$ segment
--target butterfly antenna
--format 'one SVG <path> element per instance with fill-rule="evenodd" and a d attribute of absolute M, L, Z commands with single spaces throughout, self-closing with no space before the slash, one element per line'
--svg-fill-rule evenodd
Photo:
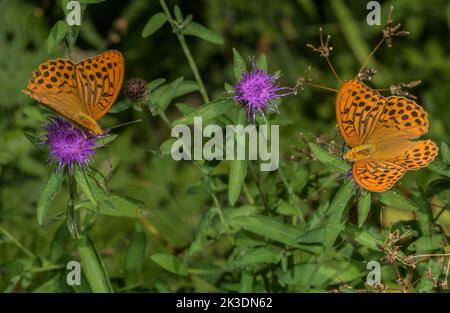
<path fill-rule="evenodd" d="M 363 63 L 355 78 L 357 78 L 365 68 L 370 60 L 372 58 L 375 53 L 383 43 L 385 39 L 385 37 L 384 36 L 370 53 Z"/>
<path fill-rule="evenodd" d="M 142 119 L 138 119 L 133 121 L 128 122 L 113 126 L 113 127 L 108 128 L 108 130 L 114 129 L 117 128 L 128 125 L 140 122 L 142 121 Z"/>
<path fill-rule="evenodd" d="M 314 84 L 309 82 L 308 82 L 304 84 L 306 84 L 306 85 L 316 88 L 321 89 L 332 92 L 337 93 L 339 92 L 339 90 L 332 88 L 321 85 Z"/>

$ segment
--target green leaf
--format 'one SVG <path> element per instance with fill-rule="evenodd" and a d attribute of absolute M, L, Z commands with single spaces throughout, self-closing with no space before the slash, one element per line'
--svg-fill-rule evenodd
<path fill-rule="evenodd" d="M 151 256 L 151 260 L 164 269 L 172 273 L 183 276 L 187 276 L 187 270 L 186 266 L 181 260 L 176 257 L 172 255 L 168 254 L 158 253 L 160 254 L 154 254 Z"/>
<path fill-rule="evenodd" d="M 55 263 L 64 255 L 64 251 L 67 244 L 70 238 L 70 233 L 67 227 L 66 223 L 62 223 L 61 225 L 56 232 L 51 243 L 49 255 L 49 260 Z"/>
<path fill-rule="evenodd" d="M 338 237 L 340 233 L 344 228 L 344 222 L 346 215 L 347 209 L 349 206 L 350 200 L 355 194 L 356 190 L 354 184 L 352 180 L 348 180 L 338 191 L 335 196 L 329 208 L 329 212 L 331 212 L 331 215 L 328 221 L 327 225 L 325 229 L 324 240 L 324 246 L 329 249 L 334 243 Z"/>
<path fill-rule="evenodd" d="M 223 44 L 223 40 L 221 36 L 216 32 L 198 23 L 194 22 L 191 22 L 184 28 L 183 33 L 184 35 L 188 35 L 197 37 L 214 44 Z"/>
<path fill-rule="evenodd" d="M 151 35 L 161 28 L 167 21 L 167 19 L 166 15 L 162 12 L 159 12 L 155 14 L 149 19 L 142 32 L 142 37 L 145 38 Z"/>
<path fill-rule="evenodd" d="M 188 251 L 188 256 L 191 256 L 207 247 L 210 242 L 208 238 L 208 233 L 215 217 L 220 215 L 220 211 L 216 208 L 210 208 L 207 212 L 203 214 L 198 225 L 196 232 L 194 241 L 191 244 Z"/>
<path fill-rule="evenodd" d="M 329 153 L 328 152 L 317 145 L 313 143 L 309 143 L 312 152 L 317 159 L 318 160 L 325 165 L 330 168 L 334 170 L 336 170 L 342 173 L 347 174 L 350 170 L 351 169 L 350 164 L 349 164 L 342 159 Z"/>
<path fill-rule="evenodd" d="M 448 177 L 450 177 L 450 166 L 449 166 L 441 160 L 439 159 L 435 159 L 434 161 L 429 164 L 427 168 L 441 175 Z"/>
<path fill-rule="evenodd" d="M 314 286 L 318 287 L 325 286 L 329 284 L 336 284 L 340 281 L 345 282 L 349 282 L 367 274 L 359 267 L 349 262 L 333 260 L 322 263 L 318 267 L 313 263 L 298 264 L 291 270 L 280 275 L 279 282 L 283 285 L 295 285 L 310 288 L 310 286 Z M 314 274 L 312 281 L 309 281 L 309 277 L 311 277 Z"/>
<path fill-rule="evenodd" d="M 135 230 L 132 236 L 130 245 L 127 250 L 125 267 L 127 284 L 130 285 L 139 283 L 140 281 L 145 258 L 145 252 L 147 244 L 147 239 L 144 231 L 140 225 L 136 223 L 135 226 Z"/>
<path fill-rule="evenodd" d="M 183 76 L 168 84 L 162 85 L 154 90 L 150 95 L 147 104 L 153 112 L 154 108 L 152 107 L 155 106 L 161 111 L 166 109 L 169 104 L 173 99 L 184 95 L 191 92 L 198 90 L 198 86 L 196 82 L 190 81 L 184 81 Z"/>
<path fill-rule="evenodd" d="M 247 172 L 247 160 L 238 160 L 237 156 L 237 152 L 240 147 L 245 147 L 245 143 L 246 139 L 245 133 L 240 135 L 236 133 L 235 135 L 235 159 L 231 161 L 229 174 L 228 189 L 228 199 L 230 204 L 234 206 L 238 199 L 242 189 L 245 179 Z M 236 114 L 235 125 L 240 125 L 245 126 L 247 116 L 245 110 L 238 108 Z"/>
<path fill-rule="evenodd" d="M 128 99 L 124 99 L 116 103 L 112 106 L 108 112 L 109 113 L 113 113 L 113 114 L 122 112 L 126 110 L 127 110 L 133 106 L 134 102 Z"/>
<path fill-rule="evenodd" d="M 301 230 L 293 226 L 279 221 L 273 218 L 268 217 L 264 216 L 243 216 L 229 220 L 230 224 L 235 227 L 245 230 L 274 241 L 289 245 L 290 246 L 298 247 L 297 241 L 299 237 L 303 234 Z"/>
<path fill-rule="evenodd" d="M 61 170 L 62 171 L 56 171 L 50 174 L 50 176 L 45 185 L 40 198 L 37 205 L 37 220 L 39 225 L 41 226 L 45 223 L 47 216 L 48 210 L 52 202 L 60 188 L 64 179 L 65 175 L 65 171 Z"/>
<path fill-rule="evenodd" d="M 214 119 L 228 112 L 237 106 L 232 100 L 219 100 L 217 101 L 211 102 L 196 108 L 184 116 L 174 121 L 172 125 L 184 124 L 186 125 L 193 124 L 195 117 L 201 117 L 203 122 L 203 123 Z"/>
<path fill-rule="evenodd" d="M 166 82 L 166 79 L 164 78 L 158 78 L 148 83 L 148 88 L 149 92 L 151 92 L 155 90 L 155 89 L 159 87 Z"/>
<path fill-rule="evenodd" d="M 99 204 L 97 213 L 104 215 L 120 217 L 136 218 L 140 216 L 141 212 L 145 209 L 145 204 L 135 199 L 115 194 L 109 194 L 111 195 L 104 196 L 102 200 Z"/>
<path fill-rule="evenodd" d="M 308 244 L 317 243 L 321 243 L 324 241 L 324 237 L 325 229 L 323 228 L 316 228 L 311 230 L 306 231 L 300 235 L 297 239 L 298 244 L 299 243 Z"/>
<path fill-rule="evenodd" d="M 446 246 L 444 237 L 440 234 L 434 234 L 432 235 L 419 237 L 416 241 L 412 242 L 407 248 L 408 251 L 414 251 L 419 254 L 425 253 L 429 253 L 437 250 L 442 249 Z"/>
<path fill-rule="evenodd" d="M 273 246 L 266 246 L 264 247 L 259 247 L 251 249 L 246 250 L 244 254 L 235 259 L 231 259 L 228 263 L 228 265 L 231 270 L 240 269 L 245 267 L 257 265 L 262 264 L 278 264 L 280 261 L 283 254 L 283 249 Z"/>
<path fill-rule="evenodd" d="M 78 242 L 78 250 L 80 257 L 82 265 L 83 272 L 86 277 L 89 284 L 91 288 L 92 292 L 99 293 L 106 293 L 113 292 L 112 288 L 106 268 L 97 251 L 91 239 L 87 236 L 83 236 Z"/>
<path fill-rule="evenodd" d="M 104 146 L 102 145 L 107 145 L 111 143 L 116 139 L 118 138 L 118 134 L 108 134 L 106 137 L 102 138 L 99 140 L 101 145 Z"/>
<path fill-rule="evenodd" d="M 77 184 L 80 187 L 84 194 L 95 207 L 97 206 L 97 199 L 93 189 L 88 179 L 84 170 L 77 166 L 75 166 L 74 171 L 74 177 Z"/>
<path fill-rule="evenodd" d="M 444 142 L 441 143 L 440 152 L 443 160 L 446 164 L 450 164 L 450 149 L 448 145 Z"/>
<path fill-rule="evenodd" d="M 348 235 L 348 240 L 354 241 L 361 245 L 370 249 L 374 251 L 380 251 L 380 246 L 383 246 L 384 239 L 381 235 L 378 230 L 370 229 L 369 230 L 362 228 L 358 228 L 348 223 L 343 232 L 347 237 Z"/>
<path fill-rule="evenodd" d="M 260 55 L 256 61 L 256 66 L 260 69 L 266 72 L 268 72 L 268 64 L 266 55 L 264 53 Z"/>
<path fill-rule="evenodd" d="M 244 72 L 245 73 L 246 71 L 246 63 L 242 56 L 239 53 L 234 47 L 233 49 L 234 69 L 235 80 L 240 80 Z"/>
<path fill-rule="evenodd" d="M 58 43 L 62 41 L 66 35 L 68 30 L 68 26 L 66 22 L 64 20 L 60 20 L 53 26 L 47 39 L 47 44 L 48 54 L 52 54 L 56 47 Z"/>
<path fill-rule="evenodd" d="M 400 192 L 399 191 L 394 189 L 391 189 L 386 191 L 379 194 L 379 201 L 388 206 L 391 207 L 402 210 L 411 211 L 418 211 L 419 209 L 416 204 Z"/>
<path fill-rule="evenodd" d="M 371 205 L 371 194 L 368 190 L 363 190 L 360 195 L 358 201 L 358 227 L 361 228 L 364 224 L 370 211 Z"/>
<path fill-rule="evenodd" d="M 428 261 L 428 262 L 422 277 L 417 285 L 417 292 L 430 292 L 434 289 L 434 284 L 433 279 L 437 281 L 442 272 L 442 267 L 440 263 L 432 258 Z"/>

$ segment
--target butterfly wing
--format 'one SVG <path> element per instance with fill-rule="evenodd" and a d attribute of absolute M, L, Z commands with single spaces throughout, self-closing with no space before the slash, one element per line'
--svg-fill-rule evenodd
<path fill-rule="evenodd" d="M 34 99 L 38 101 L 57 113 L 71 120 L 77 112 L 83 112 L 83 106 L 77 92 L 77 86 L 75 78 L 75 65 L 71 60 L 58 59 L 49 61 L 40 65 L 37 70 L 34 71 L 26 89 L 23 92 Z"/>
<path fill-rule="evenodd" d="M 375 159 L 389 161 L 404 167 L 408 170 L 416 170 L 426 166 L 435 158 L 438 152 L 438 148 L 434 142 L 430 140 L 410 141 L 405 140 L 398 142 L 385 144 L 380 147 L 371 157 Z"/>
<path fill-rule="evenodd" d="M 342 85 L 339 91 L 336 101 L 336 116 L 339 129 L 342 135 L 349 146 L 353 147 L 364 144 L 376 128 L 383 110 L 385 99 L 376 91 L 368 87 L 361 82 L 354 80 L 349 80 Z"/>
<path fill-rule="evenodd" d="M 78 93 L 83 105 L 84 110 L 88 112 L 89 116 L 96 120 L 100 119 L 109 109 L 114 103 L 120 92 L 124 76 L 124 59 L 121 53 L 115 50 L 109 50 L 98 56 L 84 60 L 76 65 L 76 79 L 78 87 Z"/>
<path fill-rule="evenodd" d="M 352 170 L 352 175 L 357 184 L 367 190 L 377 192 L 388 190 L 403 176 L 406 171 L 406 168 L 398 164 L 392 162 L 376 160 L 372 159 L 362 160 L 354 162 Z"/>
<path fill-rule="evenodd" d="M 377 126 L 370 136 L 367 142 L 377 144 L 377 143 L 396 142 L 403 141 L 417 138 L 427 133 L 429 124 L 427 114 L 422 107 L 412 100 L 402 97 L 393 96 L 385 98 L 385 105 Z"/>
<path fill-rule="evenodd" d="M 32 78 L 29 82 L 27 87 L 23 92 L 72 122 L 74 124 L 95 134 L 102 134 L 101 128 L 91 116 L 89 112 L 79 96 L 79 90 L 76 78 L 76 66 L 72 61 L 64 59 L 55 59 L 42 64 L 33 73 Z"/>

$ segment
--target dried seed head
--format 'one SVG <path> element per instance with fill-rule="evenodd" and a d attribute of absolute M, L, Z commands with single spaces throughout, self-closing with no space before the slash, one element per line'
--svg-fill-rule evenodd
<path fill-rule="evenodd" d="M 134 102 L 139 102 L 137 103 L 143 102 L 147 99 L 149 92 L 147 85 L 147 83 L 144 79 L 138 78 L 131 78 L 131 79 L 127 81 L 125 88 L 125 93 L 128 99 L 129 99 Z"/>

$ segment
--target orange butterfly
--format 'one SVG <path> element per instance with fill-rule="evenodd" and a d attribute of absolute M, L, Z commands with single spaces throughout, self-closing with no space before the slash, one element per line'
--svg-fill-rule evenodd
<path fill-rule="evenodd" d="M 339 129 L 346 142 L 352 148 L 344 154 L 344 159 L 353 162 L 352 174 L 354 179 L 359 186 L 370 191 L 380 192 L 389 189 L 404 175 L 407 170 L 416 170 L 426 166 L 434 159 L 438 151 L 436 144 L 430 140 L 411 141 L 427 133 L 429 124 L 426 112 L 415 102 L 407 98 L 395 96 L 385 97 L 381 96 L 379 92 L 368 87 L 360 81 L 350 79 L 342 84 L 338 93 L 336 101 L 336 115 Z"/>
<path fill-rule="evenodd" d="M 38 69 L 33 72 L 32 78 L 23 92 L 69 120 L 78 126 L 96 135 L 104 133 L 97 122 L 109 109 L 115 101 L 121 89 L 124 76 L 124 59 L 120 51 L 110 50 L 76 64 L 67 59 L 50 60 L 40 65 Z"/>

